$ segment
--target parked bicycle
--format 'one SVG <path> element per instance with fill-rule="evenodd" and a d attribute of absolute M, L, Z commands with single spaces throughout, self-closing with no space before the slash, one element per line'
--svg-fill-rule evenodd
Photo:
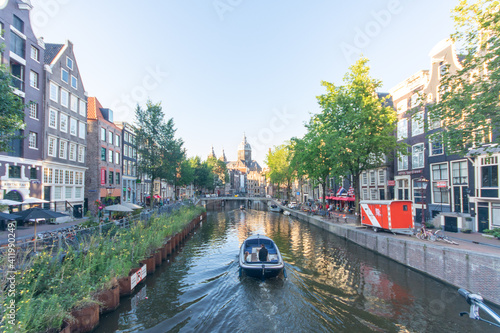
<path fill-rule="evenodd" d="M 489 324 L 500 328 L 500 316 L 496 313 L 483 302 L 483 297 L 477 294 L 470 293 L 470 292 L 464 289 L 460 288 L 457 292 L 464 297 L 470 306 L 470 312 L 461 312 L 459 316 L 469 315 L 469 318 L 485 322 Z M 497 322 L 494 322 L 481 318 L 479 314 L 479 308 L 485 312 Z"/>
<path fill-rule="evenodd" d="M 436 230 L 434 233 L 435 236 L 438 241 L 443 241 L 449 244 L 456 245 L 460 245 L 454 241 L 450 239 L 440 230 Z"/>
<path fill-rule="evenodd" d="M 435 234 L 431 231 L 426 228 L 424 224 L 419 230 L 416 235 L 417 238 L 423 240 L 437 241 L 436 240 L 437 238 Z"/>

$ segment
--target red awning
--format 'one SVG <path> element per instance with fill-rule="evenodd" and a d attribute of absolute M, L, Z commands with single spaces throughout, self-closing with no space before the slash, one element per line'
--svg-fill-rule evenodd
<path fill-rule="evenodd" d="M 344 201 L 355 201 L 355 197 L 337 197 L 331 196 L 326 198 L 329 200 Z"/>

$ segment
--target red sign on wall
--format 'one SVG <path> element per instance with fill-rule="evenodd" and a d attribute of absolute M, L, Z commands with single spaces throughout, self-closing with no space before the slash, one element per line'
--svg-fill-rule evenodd
<path fill-rule="evenodd" d="M 101 185 L 105 185 L 106 183 L 106 171 L 105 169 L 101 169 Z"/>
<path fill-rule="evenodd" d="M 395 180 L 388 180 L 388 186 L 395 186 Z"/>
<path fill-rule="evenodd" d="M 437 183 L 436 181 L 436 186 L 439 188 L 446 188 L 447 186 L 447 181 L 438 181 Z"/>

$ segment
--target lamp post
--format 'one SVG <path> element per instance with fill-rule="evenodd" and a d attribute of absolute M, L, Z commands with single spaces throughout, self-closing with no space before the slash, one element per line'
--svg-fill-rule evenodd
<path fill-rule="evenodd" d="M 426 188 L 427 188 L 428 181 L 423 175 L 417 179 L 420 181 L 421 202 L 421 212 L 422 222 L 422 226 L 425 226 L 425 213 L 424 204 L 425 206 L 424 196 Z"/>

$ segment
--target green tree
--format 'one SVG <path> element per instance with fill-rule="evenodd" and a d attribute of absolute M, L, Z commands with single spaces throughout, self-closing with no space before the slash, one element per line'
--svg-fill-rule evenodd
<path fill-rule="evenodd" d="M 290 163 L 292 156 L 289 144 L 281 144 L 283 145 L 276 146 L 267 154 L 265 162 L 269 168 L 268 174 L 266 175 L 273 184 L 276 183 L 278 186 L 278 193 L 281 184 L 286 184 L 286 198 L 289 199 L 290 197 L 291 183 L 295 176 L 295 172 L 291 166 Z"/>
<path fill-rule="evenodd" d="M 457 152 L 464 154 L 472 147 L 476 147 L 489 142 L 494 130 L 499 130 L 500 120 L 499 106 L 500 88 L 500 5 L 497 0 L 479 0 L 473 2 L 462 0 L 454 10 L 454 16 L 456 31 L 451 37 L 461 49 L 463 55 L 461 63 L 462 67 L 456 72 L 442 71 L 443 75 L 440 84 L 440 95 L 439 102 L 429 109 L 430 122 L 438 120 L 442 123 L 442 130 L 431 135 L 432 138 L 442 134 L 443 142 L 448 151 Z"/>
<path fill-rule="evenodd" d="M 11 143 L 13 139 L 19 139 L 24 138 L 17 132 L 24 127 L 24 116 L 25 118 L 24 109 L 25 107 L 19 97 L 13 93 L 12 87 L 10 86 L 12 78 L 9 72 L 5 66 L 1 64 L 0 69 L 0 151 L 6 152 L 11 150 Z"/>
<path fill-rule="evenodd" d="M 182 140 L 175 138 L 175 131 L 174 122 L 172 118 L 165 122 L 165 117 L 160 103 L 154 104 L 148 99 L 145 110 L 138 105 L 135 112 L 136 120 L 136 128 L 138 147 L 138 153 L 140 157 L 138 161 L 138 171 L 149 176 L 151 180 L 151 184 L 154 184 L 154 180 L 159 178 L 174 179 L 179 162 L 183 157 Z M 153 198 L 153 192 L 154 186 L 151 186 L 150 198 Z M 154 200 L 150 200 L 151 208 Z"/>
<path fill-rule="evenodd" d="M 322 111 L 311 125 L 329 149 L 331 158 L 335 163 L 335 174 L 352 175 L 356 201 L 355 207 L 359 217 L 359 176 L 363 171 L 375 168 L 384 164 L 386 160 L 398 147 L 394 132 L 396 128 L 396 115 L 393 109 L 385 104 L 385 99 L 380 99 L 375 91 L 382 85 L 381 81 L 370 77 L 368 59 L 360 58 L 351 68 L 344 78 L 344 85 L 336 86 L 331 83 L 325 82 L 321 83 L 327 89 L 327 93 L 317 97 L 320 106 Z"/>
<path fill-rule="evenodd" d="M 189 159 L 189 163 L 194 171 L 194 177 L 193 184 L 200 192 L 204 190 L 213 190 L 213 175 L 209 166 L 206 162 L 202 162 L 200 157 L 196 156 Z"/>

